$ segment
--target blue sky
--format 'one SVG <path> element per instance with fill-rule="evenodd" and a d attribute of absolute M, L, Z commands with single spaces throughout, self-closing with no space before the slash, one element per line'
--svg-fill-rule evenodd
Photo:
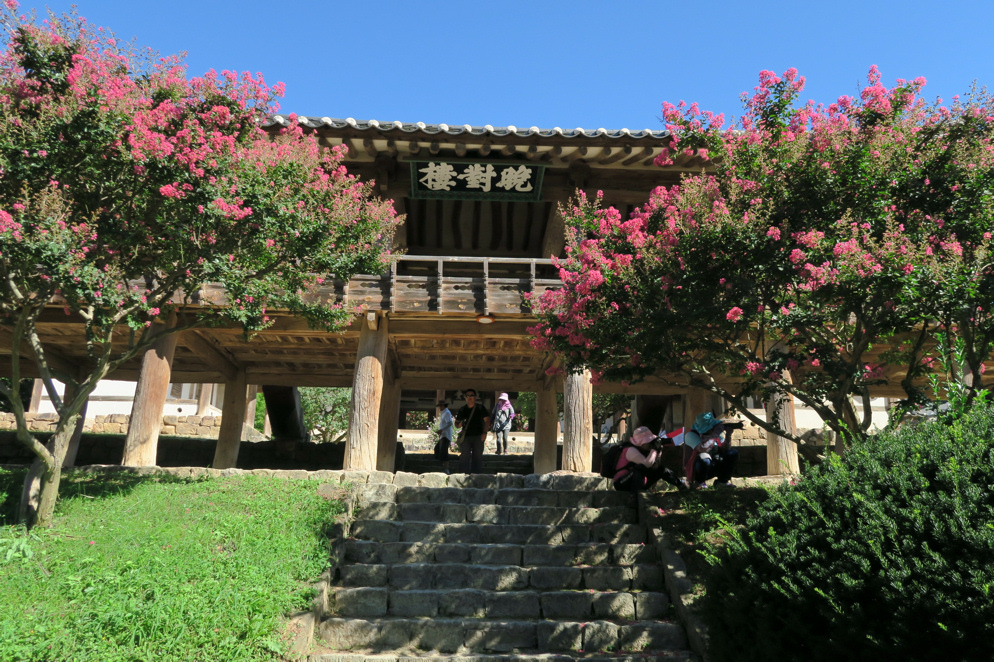
<path fill-rule="evenodd" d="M 696 101 L 704 108 L 732 115 L 740 112 L 739 95 L 755 86 L 759 70 L 797 68 L 808 80 L 803 97 L 825 102 L 856 91 L 872 63 L 879 66 L 886 81 L 925 76 L 927 98 L 966 93 L 974 80 L 994 86 L 994 42 L 989 33 L 994 23 L 994 1 L 982 0 L 790 2 L 712 0 L 705 3 L 635 0 L 557 2 L 547 0 L 380 2 L 216 0 L 77 0 L 79 15 L 164 54 L 186 51 L 191 75 L 211 68 L 261 71 L 268 82 L 283 81 L 288 87 L 281 111 L 307 115 L 415 122 L 507 126 L 658 129 L 661 102 Z M 49 2 L 48 8 L 66 11 L 71 2 Z M 22 0 L 22 7 L 43 9 L 45 4 Z"/>

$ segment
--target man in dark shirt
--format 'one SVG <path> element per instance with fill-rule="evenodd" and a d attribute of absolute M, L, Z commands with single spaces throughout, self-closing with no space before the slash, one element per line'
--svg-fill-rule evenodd
<path fill-rule="evenodd" d="M 466 404 L 457 411 L 455 418 L 455 426 L 461 430 L 465 425 L 465 433 L 462 445 L 460 447 L 460 470 L 464 473 L 481 473 L 483 468 L 482 458 L 484 449 L 484 437 L 489 427 L 489 416 L 486 407 L 477 403 L 477 395 L 475 389 L 467 389 L 464 394 Z"/>

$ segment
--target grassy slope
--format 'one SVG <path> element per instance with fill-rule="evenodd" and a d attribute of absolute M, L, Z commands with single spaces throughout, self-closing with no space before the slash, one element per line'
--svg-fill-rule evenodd
<path fill-rule="evenodd" d="M 126 476 L 100 477 L 70 474 L 64 481 L 55 528 L 30 534 L 11 526 L 22 474 L 0 471 L 0 660 L 104 660 L 277 660 L 284 647 L 279 638 L 279 616 L 307 605 L 309 584 L 329 564 L 324 529 L 343 508 L 318 496 L 316 482 L 245 477 L 194 481 Z"/>

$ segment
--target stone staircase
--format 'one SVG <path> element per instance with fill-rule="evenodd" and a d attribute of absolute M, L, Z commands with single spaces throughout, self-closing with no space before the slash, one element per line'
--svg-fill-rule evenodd
<path fill-rule="evenodd" d="M 492 475 L 506 473 L 523 475 L 533 473 L 533 458 L 531 454 L 484 454 L 483 459 L 483 473 Z M 440 471 L 440 463 L 431 452 L 408 452 L 405 456 L 404 471 L 417 474 L 422 474 Z M 456 473 L 459 469 L 458 455 L 454 453 L 450 457 L 449 465 L 451 472 Z"/>
<path fill-rule="evenodd" d="M 350 528 L 338 548 L 339 559 L 320 613 L 315 620 L 308 662 L 353 662 L 440 659 L 498 662 L 513 660 L 571 661 L 697 660 L 667 595 L 658 553 L 630 495 L 614 492 L 607 480 L 589 475 L 430 475 L 418 477 L 417 484 L 362 484 Z"/>

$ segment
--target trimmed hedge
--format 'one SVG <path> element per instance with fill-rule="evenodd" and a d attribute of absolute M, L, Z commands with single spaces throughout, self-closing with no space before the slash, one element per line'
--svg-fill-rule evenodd
<path fill-rule="evenodd" d="M 965 416 L 950 427 L 932 423 L 881 434 L 856 444 L 841 458 L 836 456 L 807 473 L 799 484 L 774 490 L 757 515 L 712 560 L 716 564 L 708 580 L 706 606 L 714 660 L 753 660 L 993 660 L 994 651 L 994 409 L 984 408 Z"/>

